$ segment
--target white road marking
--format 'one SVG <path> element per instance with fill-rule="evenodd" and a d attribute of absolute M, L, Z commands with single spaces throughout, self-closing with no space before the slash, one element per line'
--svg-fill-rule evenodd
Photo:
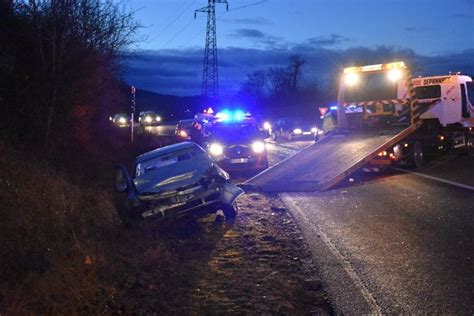
<path fill-rule="evenodd" d="M 349 260 L 339 251 L 335 245 L 331 240 L 321 228 L 320 226 L 312 222 L 311 221 L 311 225 L 315 226 L 322 240 L 328 248 L 331 253 L 340 263 L 344 270 L 349 276 L 355 286 L 361 293 L 368 305 L 371 310 L 370 314 L 382 315 L 382 310 L 371 293 L 364 284 L 361 279 L 353 268 Z M 305 214 L 291 197 L 286 193 L 280 195 L 283 201 L 289 206 L 303 217 L 305 221 L 310 222 L 308 218 Z"/>
<path fill-rule="evenodd" d="M 452 181 L 441 178 L 436 177 L 417 172 L 412 171 L 404 169 L 393 167 L 394 170 L 400 171 L 429 179 L 447 184 L 465 189 L 472 191 L 474 191 L 474 186 L 472 186 Z"/>

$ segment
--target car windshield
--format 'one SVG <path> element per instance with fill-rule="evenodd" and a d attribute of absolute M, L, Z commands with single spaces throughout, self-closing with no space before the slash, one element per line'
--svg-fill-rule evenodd
<path fill-rule="evenodd" d="M 389 100 L 397 98 L 397 84 L 388 80 L 385 73 L 364 73 L 359 76 L 359 82 L 352 86 L 346 85 L 344 93 L 344 101 L 349 103 L 356 102 L 360 102 L 376 100 Z"/>
<path fill-rule="evenodd" d="M 195 146 L 187 148 L 185 148 L 174 152 L 156 156 L 148 160 L 143 161 L 137 164 L 135 170 L 135 178 L 139 178 L 144 176 L 150 173 L 155 172 L 162 168 L 184 161 L 192 159 L 205 154 L 202 150 Z"/>
<path fill-rule="evenodd" d="M 311 128 L 316 126 L 316 123 L 312 121 L 308 120 L 300 119 L 292 119 L 294 120 L 289 120 L 289 127 L 292 128 Z"/>
<path fill-rule="evenodd" d="M 185 129 L 191 128 L 192 125 L 194 121 L 192 120 L 188 121 L 179 121 L 178 124 L 178 128 Z"/>
<path fill-rule="evenodd" d="M 248 141 L 260 137 L 258 126 L 256 124 L 240 123 L 233 123 L 225 124 L 223 123 L 214 125 L 211 132 L 214 139 L 219 140 L 223 142 Z"/>

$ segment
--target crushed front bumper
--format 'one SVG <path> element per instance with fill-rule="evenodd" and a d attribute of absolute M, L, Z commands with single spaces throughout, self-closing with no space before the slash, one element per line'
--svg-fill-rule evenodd
<path fill-rule="evenodd" d="M 237 197 L 244 191 L 230 183 L 226 183 L 222 186 L 215 185 L 207 187 L 201 186 L 196 186 L 174 194 L 141 195 L 134 204 L 136 213 L 142 218 L 156 217 L 158 219 L 172 218 L 174 219 L 183 217 L 190 214 L 198 215 L 204 213 L 210 213 L 214 212 L 224 204 L 232 204 Z"/>

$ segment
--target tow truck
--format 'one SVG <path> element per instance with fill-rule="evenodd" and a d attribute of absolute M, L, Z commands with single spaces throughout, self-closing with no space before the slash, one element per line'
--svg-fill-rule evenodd
<path fill-rule="evenodd" d="M 404 62 L 389 63 L 345 68 L 341 77 L 335 114 L 337 127 L 321 140 L 303 150 L 292 157 L 248 180 L 247 184 L 255 186 L 266 192 L 311 191 L 331 189 L 355 171 L 368 166 L 402 163 L 412 164 L 416 169 L 426 163 L 426 157 L 433 154 L 454 150 L 466 152 L 472 150 L 474 119 L 474 84 L 471 77 L 457 73 L 447 75 L 412 78 L 409 69 Z"/>

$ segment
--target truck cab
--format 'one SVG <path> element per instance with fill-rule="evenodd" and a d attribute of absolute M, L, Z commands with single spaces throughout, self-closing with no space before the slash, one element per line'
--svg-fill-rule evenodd
<path fill-rule="evenodd" d="M 470 127 L 474 125 L 474 84 L 471 77 L 464 75 L 456 74 L 450 75 L 440 76 L 420 77 L 412 79 L 415 90 L 418 103 L 422 106 L 427 105 L 431 105 L 429 109 L 420 116 L 421 120 L 434 119 L 438 119 L 439 123 L 445 127 L 449 125 L 459 123 L 466 127 Z M 399 93 L 402 96 L 406 94 L 406 87 L 403 87 Z"/>

